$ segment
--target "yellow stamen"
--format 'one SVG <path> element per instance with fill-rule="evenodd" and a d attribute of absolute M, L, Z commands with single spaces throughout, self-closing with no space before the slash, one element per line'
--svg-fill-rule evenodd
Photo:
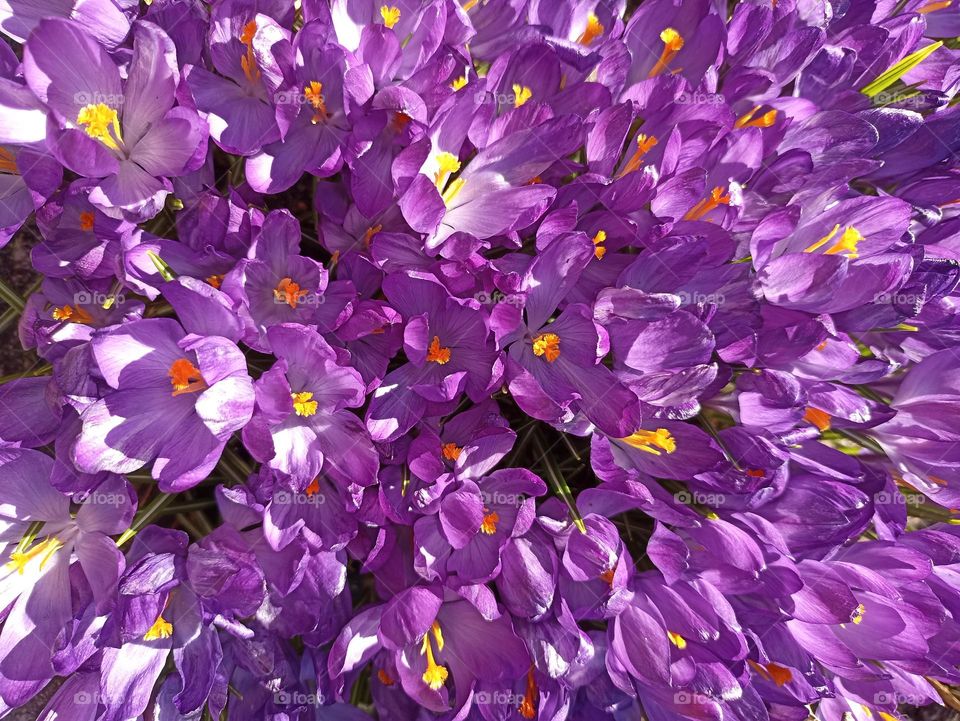
<path fill-rule="evenodd" d="M 599 19 L 594 13 L 590 13 L 588 17 L 588 21 L 585 29 L 576 42 L 584 46 L 589 46 L 593 40 L 600 36 L 604 31 L 604 26 L 600 23 Z"/>
<path fill-rule="evenodd" d="M 752 109 L 737 119 L 734 128 L 739 129 L 747 127 L 752 127 L 767 128 L 772 126 L 775 122 L 777 115 L 777 111 L 773 109 L 765 113 L 758 118 L 754 119 L 755 113 L 762 107 L 758 105 L 753 107 Z"/>
<path fill-rule="evenodd" d="M 328 114 L 322 92 L 322 83 L 318 81 L 311 81 L 304 89 L 304 96 L 314 110 L 314 113 L 311 119 L 311 123 L 315 125 L 328 119 Z"/>
<path fill-rule="evenodd" d="M 592 240 L 595 247 L 595 256 L 598 260 L 603 258 L 607 250 L 603 245 L 606 240 L 606 232 L 600 229 L 594 236 Z"/>
<path fill-rule="evenodd" d="M 459 171 L 461 167 L 460 161 L 450 152 L 443 151 L 437 154 L 437 160 L 438 168 L 434 175 L 434 182 L 438 190 L 442 192 L 447 181 L 450 175 Z"/>
<path fill-rule="evenodd" d="M 491 512 L 488 508 L 484 508 L 484 516 L 480 528 L 481 533 L 488 535 L 492 535 L 496 532 L 497 524 L 500 520 L 497 512 Z"/>
<path fill-rule="evenodd" d="M 78 114 L 76 122 L 78 126 L 84 126 L 84 129 L 89 136 L 102 142 L 108 147 L 115 150 L 119 149 L 118 142 L 122 142 L 120 126 L 117 111 L 102 102 L 97 104 L 89 104 L 83 107 Z"/>
<path fill-rule="evenodd" d="M 169 638 L 172 634 L 173 630 L 172 624 L 165 620 L 161 614 L 142 638 L 147 641 Z"/>
<path fill-rule="evenodd" d="M 527 674 L 525 693 L 517 710 L 524 719 L 532 719 L 536 717 L 539 694 L 538 688 L 534 676 L 534 668 L 531 666 Z"/>
<path fill-rule="evenodd" d="M 642 159 L 658 142 L 655 136 L 649 136 L 641 133 L 636 137 L 637 148 L 617 177 L 621 177 L 640 168 Z"/>
<path fill-rule="evenodd" d="M 434 336 L 428 349 L 426 360 L 432 362 L 442 365 L 446 364 L 451 359 L 451 352 L 450 348 L 442 347 L 438 336 Z"/>
<path fill-rule="evenodd" d="M 441 630 L 438 622 L 434 621 L 431 628 L 424 637 L 421 648 L 421 655 L 426 655 L 427 668 L 421 678 L 432 690 L 437 691 L 443 686 L 448 676 L 448 672 L 446 667 L 436 663 L 433 653 L 432 645 L 430 640 L 431 632 L 437 644 L 438 651 L 442 651 L 443 647 L 443 639 Z"/>
<path fill-rule="evenodd" d="M 442 448 L 442 454 L 445 459 L 453 462 L 457 461 L 461 454 L 463 449 L 455 443 L 451 442 L 443 445 Z"/>
<path fill-rule="evenodd" d="M 308 417 L 313 415 L 317 412 L 318 402 L 312 399 L 313 393 L 308 391 L 291 393 L 294 409 L 297 416 Z"/>
<path fill-rule="evenodd" d="M 86 231 L 90 231 L 94 229 L 95 219 L 94 213 L 89 211 L 84 211 L 79 214 L 79 225 L 81 230 Z"/>
<path fill-rule="evenodd" d="M 467 85 L 467 78 L 465 74 L 457 78 L 449 85 L 454 91 L 458 91 Z"/>
<path fill-rule="evenodd" d="M 551 363 L 560 357 L 560 338 L 556 334 L 550 333 L 542 333 L 533 339 L 532 345 L 534 355 L 539 357 L 541 356 L 545 357 L 547 361 Z"/>
<path fill-rule="evenodd" d="M 174 396 L 204 390 L 208 387 L 199 370 L 187 359 L 181 358 L 174 361 L 167 372 L 170 378 Z"/>
<path fill-rule="evenodd" d="M 920 7 L 917 11 L 920 14 L 926 14 L 947 8 L 952 5 L 952 0 L 940 0 L 935 2 L 931 2 Z"/>
<path fill-rule="evenodd" d="M 282 303 L 285 303 L 295 310 L 298 304 L 302 301 L 309 291 L 300 289 L 300 286 L 289 277 L 284 277 L 273 291 L 275 300 Z"/>
<path fill-rule="evenodd" d="M 662 455 L 661 451 L 665 451 L 668 455 L 674 453 L 676 449 L 676 441 L 667 429 L 663 428 L 659 428 L 654 431 L 642 430 L 638 430 L 631 435 L 621 440 L 632 447 L 642 451 L 650 453 L 654 455 Z"/>
<path fill-rule="evenodd" d="M 862 621 L 866 610 L 863 604 L 859 604 L 855 610 L 851 620 L 855 625 L 859 625 Z"/>
<path fill-rule="evenodd" d="M 709 198 L 700 201 L 690 209 L 683 218 L 685 220 L 698 220 L 708 213 L 721 205 L 729 205 L 731 199 L 729 193 L 724 194 L 722 187 L 718 186 L 712 190 Z"/>
<path fill-rule="evenodd" d="M 468 12 L 479 3 L 479 0 L 469 0 L 461 6 L 464 12 Z"/>
<path fill-rule="evenodd" d="M 648 74 L 648 78 L 652 78 L 657 76 L 662 73 L 669 63 L 684 46 L 684 39 L 675 29 L 667 27 L 660 34 L 660 38 L 664 44 L 664 48 L 659 58 L 654 66 Z"/>
<path fill-rule="evenodd" d="M 399 7 L 383 5 L 379 8 L 380 15 L 386 27 L 392 29 L 399 21 L 401 14 Z"/>
<path fill-rule="evenodd" d="M 246 48 L 245 54 L 241 59 L 241 67 L 245 76 L 249 82 L 254 83 L 258 82 L 262 76 L 256 60 L 253 47 L 253 39 L 257 31 L 257 25 L 255 20 L 251 20 L 244 27 L 239 39 Z"/>
<path fill-rule="evenodd" d="M 453 180 L 442 194 L 442 198 L 446 206 L 449 206 L 462 189 L 466 181 L 462 178 L 458 178 Z"/>
<path fill-rule="evenodd" d="M 851 259 L 856 259 L 858 256 L 858 243 L 865 239 L 858 230 L 853 226 L 849 226 L 843 232 L 839 240 L 827 249 L 824 253 L 825 255 L 844 254 Z M 836 224 L 830 232 L 822 238 L 806 248 L 803 252 L 810 253 L 816 251 L 831 241 L 836 235 L 840 228 L 840 224 Z"/>
<path fill-rule="evenodd" d="M 674 632 L 668 631 L 667 635 L 671 643 L 680 650 L 684 650 L 687 646 L 687 642 L 681 635 Z"/>
<path fill-rule="evenodd" d="M 33 560 L 40 558 L 39 570 L 42 570 L 47 561 L 51 558 L 56 551 L 63 547 L 63 543 L 55 537 L 48 537 L 38 544 L 29 549 L 22 552 L 15 551 L 11 554 L 10 559 L 6 565 L 9 569 L 14 569 L 22 576 L 25 572 L 26 566 Z"/>
<path fill-rule="evenodd" d="M 0 171 L 7 174 L 18 175 L 20 174 L 14 155 L 9 151 L 3 148 L 0 148 Z"/>
<path fill-rule="evenodd" d="M 532 92 L 529 87 L 518 84 L 513 84 L 512 88 L 514 95 L 514 107 L 520 107 L 532 98 Z"/>
<path fill-rule="evenodd" d="M 831 423 L 829 414 L 822 410 L 812 407 L 806 407 L 803 418 L 818 428 L 819 432 L 824 432 L 830 429 Z"/>
<path fill-rule="evenodd" d="M 221 287 L 224 276 L 218 274 L 216 275 L 211 275 L 205 278 L 205 282 L 217 289 Z"/>

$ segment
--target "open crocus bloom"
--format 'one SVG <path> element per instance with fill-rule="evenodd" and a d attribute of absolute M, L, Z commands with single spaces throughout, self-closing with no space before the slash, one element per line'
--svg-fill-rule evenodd
<path fill-rule="evenodd" d="M 52 153 L 71 171 L 101 181 L 89 198 L 109 214 L 142 221 L 156 215 L 172 188 L 169 179 L 193 170 L 202 164 L 206 151 L 206 127 L 195 111 L 173 106 L 179 74 L 174 45 L 164 32 L 150 23 L 140 23 L 135 30 L 134 54 L 124 81 L 114 60 L 90 33 L 68 20 L 51 19 L 41 21 L 24 50 L 24 74 L 31 89 L 49 109 L 61 130 L 47 141 Z M 82 75 L 75 72 L 78 64 L 84 68 Z"/>

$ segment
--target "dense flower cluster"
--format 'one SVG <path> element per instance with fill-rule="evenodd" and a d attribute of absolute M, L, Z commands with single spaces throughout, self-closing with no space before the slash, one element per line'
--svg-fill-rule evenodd
<path fill-rule="evenodd" d="M 25 300 L 2 284 L 24 347 L 39 356 L 38 367 L 0 384 L 0 713 L 42 697 L 42 720 L 398 720 L 896 721 L 906 705 L 960 704 L 950 688 L 960 677 L 960 445 L 960 43 L 960 6 L 948 0 L 642 0 L 115 0 L 0 3 L 0 209 L 1 246 L 26 223 L 41 284 Z"/>

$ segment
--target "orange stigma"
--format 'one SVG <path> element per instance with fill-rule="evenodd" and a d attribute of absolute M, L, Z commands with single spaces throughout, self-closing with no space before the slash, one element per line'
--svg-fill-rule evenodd
<path fill-rule="evenodd" d="M 241 57 L 241 67 L 245 76 L 250 83 L 257 83 L 261 78 L 261 73 L 256 60 L 253 47 L 253 39 L 257 31 L 257 25 L 255 20 L 251 20 L 244 27 L 239 39 L 246 48 L 245 55 Z"/>
<path fill-rule="evenodd" d="M 304 97 L 313 109 L 314 113 L 311 119 L 311 123 L 315 125 L 328 119 L 328 114 L 322 92 L 322 84 L 318 81 L 311 81 L 304 89 Z"/>
<path fill-rule="evenodd" d="M 952 5 L 952 0 L 938 0 L 940 1 L 931 2 L 920 7 L 916 12 L 919 14 L 926 14 L 947 8 Z"/>
<path fill-rule="evenodd" d="M 168 371 L 168 375 L 171 380 L 171 384 L 173 388 L 173 396 L 205 390 L 208 387 L 199 370 L 188 360 L 184 358 L 179 358 L 172 363 Z"/>
<path fill-rule="evenodd" d="M 771 662 L 766 664 L 762 664 L 748 658 L 748 663 L 755 672 L 765 679 L 774 682 L 779 688 L 793 680 L 791 671 L 787 668 L 779 664 Z"/>
<path fill-rule="evenodd" d="M 637 148 L 617 177 L 621 177 L 640 168 L 642 163 L 643 157 L 659 142 L 655 136 L 648 136 L 642 133 L 637 135 L 636 142 Z"/>
<path fill-rule="evenodd" d="M 0 172 L 13 175 L 20 175 L 14 155 L 9 151 L 3 148 L 0 148 Z"/>
<path fill-rule="evenodd" d="M 588 17 L 587 26 L 577 40 L 577 43 L 584 46 L 589 46 L 593 40 L 602 35 L 604 31 L 604 27 L 600 22 L 597 16 L 591 12 Z"/>
<path fill-rule="evenodd" d="M 594 253 L 597 260 L 599 260 L 603 258 L 607 251 L 606 247 L 604 245 L 607 237 L 605 231 L 599 230 L 594 236 L 592 240 L 595 247 Z"/>
<path fill-rule="evenodd" d="M 284 277 L 273 291 L 275 301 L 279 303 L 285 303 L 294 310 L 309 292 L 301 287 L 289 277 Z"/>
<path fill-rule="evenodd" d="M 826 255 L 843 254 L 850 259 L 856 259 L 858 256 L 858 243 L 865 239 L 858 230 L 853 226 L 849 226 L 844 230 L 839 239 L 823 252 Z M 830 232 L 819 240 L 807 247 L 804 251 L 806 253 L 814 252 L 831 241 L 837 234 L 840 228 L 840 224 L 836 224 Z"/>
<path fill-rule="evenodd" d="M 754 118 L 754 116 L 761 106 L 753 106 L 752 109 L 737 119 L 734 126 L 737 130 L 747 127 L 767 128 L 772 126 L 776 122 L 777 111 L 772 109 L 762 115 L 758 118 Z"/>
<path fill-rule="evenodd" d="M 84 324 L 89 324 L 94 320 L 86 310 L 79 306 L 64 305 L 64 306 L 54 308 L 51 314 L 53 319 L 59 321 L 66 321 Z"/>
<path fill-rule="evenodd" d="M 831 423 L 829 414 L 822 410 L 812 407 L 806 407 L 803 418 L 818 428 L 819 432 L 825 432 L 831 428 Z"/>
<path fill-rule="evenodd" d="M 442 457 L 452 462 L 457 461 L 461 454 L 463 449 L 455 443 L 452 442 L 442 445 Z"/>
<path fill-rule="evenodd" d="M 560 338 L 556 334 L 550 333 L 542 333 L 534 338 L 532 342 L 534 356 L 543 357 L 549 362 L 552 363 L 560 357 Z"/>
<path fill-rule="evenodd" d="M 500 520 L 498 512 L 491 512 L 488 508 L 484 508 L 484 516 L 480 528 L 480 532 L 486 535 L 492 535 L 496 532 L 497 524 Z"/>
<path fill-rule="evenodd" d="M 525 693 L 517 710 L 524 719 L 532 719 L 536 716 L 539 697 L 538 687 L 535 680 L 534 673 L 534 669 L 532 665 L 527 674 Z"/>
<path fill-rule="evenodd" d="M 648 78 L 653 78 L 661 74 L 676 55 L 684 46 L 684 39 L 675 29 L 667 27 L 660 34 L 660 38 L 665 45 L 660 56 L 656 63 L 648 75 Z"/>
<path fill-rule="evenodd" d="M 391 675 L 384 669 L 379 669 L 377 673 L 377 678 L 383 685 L 388 686 L 392 686 L 395 682 Z"/>
<path fill-rule="evenodd" d="M 304 492 L 309 498 L 319 493 L 320 491 L 319 477 L 314 477 L 310 484 L 306 488 Z"/>
<path fill-rule="evenodd" d="M 211 275 L 205 278 L 205 282 L 211 286 L 217 289 L 221 287 L 224 276 L 219 274 L 214 274 L 216 275 Z"/>
<path fill-rule="evenodd" d="M 95 217 L 93 212 L 88 211 L 84 211 L 79 214 L 79 225 L 81 230 L 86 231 L 91 231 L 94 227 Z"/>
<path fill-rule="evenodd" d="M 446 347 L 441 347 L 439 336 L 434 336 L 430 344 L 426 357 L 426 361 L 434 362 L 443 365 L 449 362 L 451 358 L 451 349 Z"/>
<path fill-rule="evenodd" d="M 706 199 L 700 201 L 689 210 L 683 218 L 685 220 L 698 220 L 708 213 L 721 205 L 729 205 L 731 199 L 729 193 L 724 194 L 722 187 L 718 186 L 711 191 L 711 195 Z"/>

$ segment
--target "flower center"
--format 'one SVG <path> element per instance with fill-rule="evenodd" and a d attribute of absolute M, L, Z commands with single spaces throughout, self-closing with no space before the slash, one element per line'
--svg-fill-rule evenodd
<path fill-rule="evenodd" d="M 401 16 L 401 12 L 399 8 L 395 6 L 390 6 L 384 5 L 380 7 L 379 12 L 385 26 L 391 29 L 399 22 Z"/>
<path fill-rule="evenodd" d="M 858 256 L 858 243 L 865 239 L 858 230 L 853 226 L 849 226 L 844 230 L 839 239 L 824 252 L 825 255 L 841 254 L 845 254 L 848 259 L 856 259 Z M 840 228 L 840 224 L 836 224 L 832 230 L 822 238 L 809 246 L 803 252 L 810 253 L 819 249 L 831 241 L 837 234 Z"/>
<path fill-rule="evenodd" d="M 534 338 L 532 343 L 534 356 L 544 356 L 550 364 L 560 357 L 560 337 L 553 333 L 542 333 Z"/>
<path fill-rule="evenodd" d="M 681 635 L 671 631 L 668 631 L 667 634 L 669 639 L 672 644 L 680 650 L 684 650 L 687 646 L 687 642 Z"/>
<path fill-rule="evenodd" d="M 524 719 L 532 719 L 536 717 L 537 709 L 537 703 L 539 699 L 538 687 L 535 680 L 533 667 L 531 666 L 527 673 L 525 693 L 517 710 Z"/>
<path fill-rule="evenodd" d="M 831 425 L 830 417 L 828 413 L 822 410 L 812 407 L 807 407 L 804 414 L 803 418 L 818 428 L 819 432 L 824 432 L 830 429 Z"/>
<path fill-rule="evenodd" d="M 434 336 L 429 346 L 426 358 L 427 361 L 434 362 L 443 365 L 449 362 L 451 358 L 451 350 L 447 347 L 441 347 L 439 336 Z"/>
<path fill-rule="evenodd" d="M 89 136 L 102 142 L 108 147 L 115 150 L 119 150 L 119 143 L 123 143 L 117 111 L 103 103 L 85 105 L 79 112 L 76 121 L 78 126 L 83 126 L 85 131 Z"/>
<path fill-rule="evenodd" d="M 310 122 L 315 125 L 328 119 L 328 113 L 322 93 L 322 83 L 318 81 L 312 81 L 304 89 L 304 96 L 314 110 L 313 116 Z"/>
<path fill-rule="evenodd" d="M 392 686 L 395 682 L 391 675 L 384 669 L 378 669 L 377 676 L 378 680 L 385 686 Z"/>
<path fill-rule="evenodd" d="M 710 196 L 706 199 L 700 201 L 691 208 L 683 218 L 685 220 L 698 220 L 708 213 L 721 205 L 730 205 L 730 197 L 729 193 L 723 194 L 723 187 L 717 186 L 712 191 Z"/>
<path fill-rule="evenodd" d="M 8 568 L 15 569 L 21 575 L 23 575 L 28 564 L 35 559 L 39 559 L 39 569 L 42 570 L 47 561 L 53 556 L 56 551 L 63 547 L 63 543 L 55 537 L 48 537 L 33 547 L 24 551 L 15 551 L 11 554 L 9 562 L 6 564 Z"/>
<path fill-rule="evenodd" d="M 65 305 L 60 307 L 55 307 L 52 312 L 53 319 L 59 321 L 68 321 L 76 323 L 90 324 L 93 319 L 88 312 L 79 306 L 75 307 L 69 305 Z"/>
<path fill-rule="evenodd" d="M 318 407 L 318 402 L 312 399 L 314 393 L 307 391 L 292 393 L 291 395 L 295 412 L 297 416 L 308 417 L 314 415 Z"/>
<path fill-rule="evenodd" d="M 648 136 L 645 134 L 641 133 L 637 135 L 636 142 L 637 148 L 620 173 L 618 177 L 621 177 L 640 168 L 642 159 L 652 148 L 658 144 L 658 139 L 654 136 Z"/>
<path fill-rule="evenodd" d="M 241 57 L 241 67 L 245 76 L 250 83 L 257 83 L 261 78 L 261 72 L 258 66 L 254 52 L 253 45 L 253 39 L 257 31 L 257 25 L 255 20 L 252 20 L 245 25 L 239 38 L 241 43 L 246 47 L 245 55 Z"/>
<path fill-rule="evenodd" d="M 779 688 L 793 680 L 792 673 L 788 668 L 772 662 L 763 665 L 748 658 L 748 663 L 759 675 L 768 680 L 774 682 Z"/>
<path fill-rule="evenodd" d="M 498 513 L 494 511 L 492 513 L 489 508 L 484 508 L 484 516 L 480 528 L 481 532 L 486 535 L 493 535 L 496 531 L 498 523 L 500 519 Z"/>
<path fill-rule="evenodd" d="M 205 390 L 208 387 L 199 370 L 188 360 L 183 357 L 174 361 L 169 368 L 168 372 L 173 390 L 173 396 Z"/>
<path fill-rule="evenodd" d="M 143 639 L 147 641 L 169 638 L 172 634 L 173 630 L 172 624 L 165 620 L 161 614 L 157 618 L 145 635 Z"/>
<path fill-rule="evenodd" d="M 433 691 L 438 691 L 444 684 L 448 676 L 447 668 L 436 663 L 433 652 L 432 644 L 430 639 L 432 635 L 437 645 L 438 652 L 443 650 L 444 642 L 439 622 L 434 621 L 430 629 L 424 637 L 421 648 L 421 655 L 426 656 L 427 668 L 421 678 Z"/>
<path fill-rule="evenodd" d="M 633 448 L 655 455 L 662 455 L 661 451 L 665 451 L 668 455 L 674 453 L 676 449 L 676 442 L 668 430 L 663 428 L 659 428 L 654 431 L 643 430 L 639 430 L 622 440 Z"/>
<path fill-rule="evenodd" d="M 434 175 L 434 181 L 437 188 L 442 192 L 450 175 L 460 170 L 461 164 L 457 157 L 449 152 L 444 151 L 437 154 L 437 158 L 438 168 Z"/>
<path fill-rule="evenodd" d="M 377 225 L 370 226 L 364 233 L 362 241 L 365 249 L 368 249 L 373 237 L 382 230 L 382 224 L 375 224 Z"/>
<path fill-rule="evenodd" d="M 0 172 L 13 175 L 20 175 L 14 155 L 9 151 L 3 148 L 0 148 Z"/>
<path fill-rule="evenodd" d="M 319 493 L 320 491 L 319 477 L 315 477 L 306 488 L 304 492 L 309 498 Z"/>
<path fill-rule="evenodd" d="M 664 42 L 664 47 L 660 56 L 656 63 L 649 73 L 647 78 L 652 78 L 657 76 L 663 72 L 671 61 L 684 46 L 684 38 L 674 29 L 669 27 L 660 32 L 660 39 Z"/>
<path fill-rule="evenodd" d="M 605 243 L 607 236 L 604 230 L 599 230 L 594 236 L 592 240 L 595 247 L 595 257 L 599 260 L 603 258 L 607 251 L 603 244 Z"/>
<path fill-rule="evenodd" d="M 466 86 L 468 81 L 466 75 L 461 75 L 453 80 L 450 85 L 451 89 L 456 92 Z"/>
<path fill-rule="evenodd" d="M 513 84 L 512 88 L 514 96 L 514 107 L 517 108 L 525 104 L 532 96 L 532 92 L 529 87 L 518 84 Z"/>
<path fill-rule="evenodd" d="M 754 116 L 761 106 L 758 105 L 753 107 L 750 111 L 739 117 L 735 123 L 735 128 L 740 129 L 747 127 L 752 127 L 767 128 L 772 126 L 775 122 L 777 115 L 777 111 L 773 109 L 765 113 L 758 118 L 754 118 Z"/>
<path fill-rule="evenodd" d="M 300 286 L 289 277 L 284 277 L 278 284 L 273 292 L 275 301 L 279 303 L 286 303 L 291 309 L 296 309 L 299 303 L 302 302 L 308 291 L 300 288 Z"/>
<path fill-rule="evenodd" d="M 443 445 L 442 448 L 442 454 L 445 459 L 454 462 L 460 457 L 463 449 L 455 443 L 451 442 Z"/>
<path fill-rule="evenodd" d="M 593 13 L 589 13 L 587 25 L 585 29 L 578 39 L 577 43 L 584 46 L 589 46 L 593 40 L 600 36 L 604 31 L 604 26 L 600 23 L 599 18 Z"/>
<path fill-rule="evenodd" d="M 79 225 L 81 230 L 86 231 L 90 231 L 94 229 L 95 217 L 93 212 L 87 211 L 79 213 Z"/>

